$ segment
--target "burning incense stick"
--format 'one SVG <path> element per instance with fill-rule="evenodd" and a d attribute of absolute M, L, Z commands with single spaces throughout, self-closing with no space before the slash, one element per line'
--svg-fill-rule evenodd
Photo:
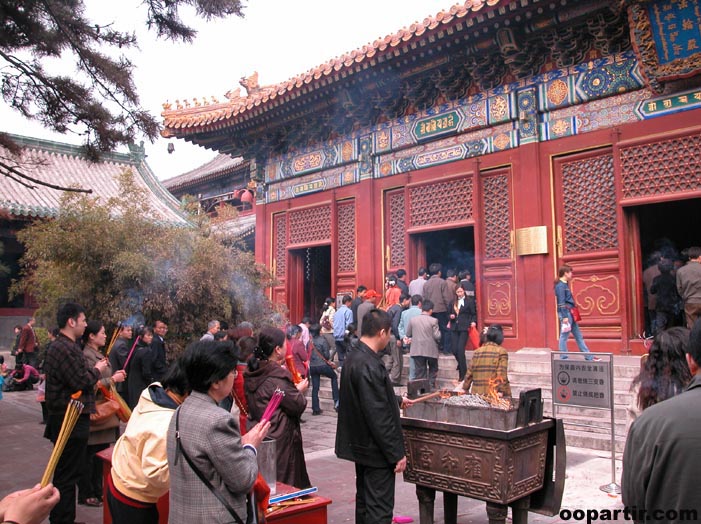
<path fill-rule="evenodd" d="M 41 481 L 41 486 L 44 487 L 48 485 L 52 478 L 60 458 L 67 442 L 84 407 L 82 403 L 75 399 L 71 399 L 67 407 L 59 434 L 53 449 Z"/>
<path fill-rule="evenodd" d="M 413 403 L 422 402 L 433 398 L 440 397 L 444 394 L 443 391 L 438 391 L 431 393 L 417 398 L 412 401 Z"/>
<path fill-rule="evenodd" d="M 261 421 L 269 421 L 274 413 L 278 408 L 285 394 L 281 389 L 277 388 L 271 397 L 271 398 L 261 419 Z"/>
<path fill-rule="evenodd" d="M 141 337 L 141 335 L 137 336 L 131 349 L 128 355 L 122 370 L 126 370 L 126 369 L 134 351 Z"/>

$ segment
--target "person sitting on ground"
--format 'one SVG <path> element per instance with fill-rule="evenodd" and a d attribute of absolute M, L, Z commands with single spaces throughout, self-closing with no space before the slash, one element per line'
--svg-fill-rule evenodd
<path fill-rule="evenodd" d="M 112 468 L 108 479 L 107 500 L 113 524 L 157 524 L 159 519 L 158 509 L 156 505 L 159 498 L 168 492 L 170 485 L 170 480 L 166 450 L 166 443 L 168 428 L 174 411 L 182 403 L 189 393 L 187 378 L 180 359 L 173 362 L 160 382 L 153 383 L 143 391 L 122 436 L 117 440 L 112 457 Z"/>
<path fill-rule="evenodd" d="M 32 390 L 34 384 L 38 383 L 40 378 L 40 374 L 35 368 L 28 364 L 17 363 L 13 376 L 14 378 L 14 391 L 19 391 Z"/>
<path fill-rule="evenodd" d="M 639 373 L 633 380 L 631 387 L 631 401 L 627 408 L 628 427 L 647 408 L 683 392 L 692 378 L 692 376 L 685 357 L 689 339 L 690 330 L 684 327 L 673 327 L 663 331 L 659 331 L 653 341 L 648 354 L 641 364 L 641 369 Z"/>
<path fill-rule="evenodd" d="M 507 374 L 508 368 L 508 351 L 501 346 L 504 339 L 503 329 L 501 325 L 495 324 L 488 327 L 485 334 L 485 343 L 475 351 L 469 365 L 463 384 L 464 391 L 474 394 L 483 395 L 489 394 L 494 387 L 498 395 L 504 398 L 510 398 L 512 394 Z"/>

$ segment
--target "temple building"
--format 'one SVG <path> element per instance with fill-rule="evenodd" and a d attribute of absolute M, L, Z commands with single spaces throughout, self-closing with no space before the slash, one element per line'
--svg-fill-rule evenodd
<path fill-rule="evenodd" d="M 419 267 L 438 261 L 446 268 L 471 269 L 476 284 L 479 325 L 503 324 L 508 348 L 557 347 L 558 327 L 553 282 L 562 263 L 574 266 L 572 289 L 582 314 L 581 329 L 592 350 L 641 353 L 647 304 L 642 275 L 648 255 L 662 245 L 680 254 L 685 247 L 701 244 L 697 223 L 701 198 L 701 0 L 627 0 L 623 2 L 508 0 L 468 0 L 276 85 L 260 86 L 256 73 L 222 99 L 164 105 L 164 137 L 180 138 L 246 162 L 256 198 L 255 251 L 257 261 L 270 267 L 278 280 L 270 298 L 288 305 L 293 322 L 308 314 L 316 315 L 324 297 L 353 293 L 358 285 L 381 289 L 387 273 L 403 267 L 413 279 Z"/>
<path fill-rule="evenodd" d="M 249 163 L 240 157 L 232 158 L 224 154 L 219 154 L 210 161 L 190 171 L 163 181 L 163 185 L 180 201 L 190 197 L 198 201 L 203 212 L 214 218 L 222 218 L 215 226 L 226 230 L 245 250 L 254 251 L 255 225 L 255 183 L 250 182 L 250 170 Z M 220 212 L 223 205 L 236 210 L 235 215 L 228 212 L 225 216 Z"/>
<path fill-rule="evenodd" d="M 3 253 L 0 262 L 10 270 L 9 274 L 0 274 L 0 346 L 9 347 L 13 341 L 12 327 L 16 324 L 22 325 L 32 316 L 37 305 L 32 297 L 26 294 L 10 297 L 9 290 L 12 281 L 20 276 L 20 260 L 25 248 L 16 239 L 16 232 L 36 220 L 50 219 L 58 214 L 64 192 L 56 187 L 73 187 L 88 190 L 105 201 L 118 195 L 119 189 L 118 176 L 126 170 L 130 170 L 134 176 L 133 183 L 144 191 L 154 220 L 186 225 L 188 221 L 180 211 L 178 202 L 160 183 L 146 162 L 145 149 L 141 146 L 131 145 L 128 153 L 104 153 L 98 163 L 89 159 L 82 147 L 58 142 L 7 134 L 20 149 L 19 156 L 11 156 L 8 151 L 0 147 L 0 156 L 33 180 L 2 177 L 0 185 L 0 241 L 3 245 Z"/>

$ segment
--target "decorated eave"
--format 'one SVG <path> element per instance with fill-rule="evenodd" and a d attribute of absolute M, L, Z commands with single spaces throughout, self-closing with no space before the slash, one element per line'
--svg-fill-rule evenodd
<path fill-rule="evenodd" d="M 184 225 L 188 222 L 179 210 L 179 203 L 161 184 L 145 162 L 144 149 L 138 146 L 130 146 L 130 153 L 105 153 L 97 163 L 89 160 L 80 146 L 7 134 L 22 149 L 19 158 L 10 156 L 9 152 L 0 147 L 0 155 L 12 160 L 21 171 L 35 179 L 48 182 L 57 186 L 91 189 L 93 194 L 104 201 L 119 194 L 118 176 L 129 168 L 134 173 L 134 184 L 146 192 L 153 219 L 157 221 Z M 7 177 L 2 177 L 0 184 L 0 210 L 6 215 L 19 219 L 56 217 L 64 192 L 38 184 L 29 187 Z"/>
<path fill-rule="evenodd" d="M 273 86 L 259 86 L 257 74 L 242 80 L 246 96 L 238 89 L 228 92 L 224 102 L 213 99 L 164 105 L 164 137 L 177 137 L 232 156 L 263 159 L 268 153 L 278 153 L 352 133 L 360 128 L 378 124 L 540 73 L 547 62 L 553 67 L 567 67 L 591 59 L 586 50 L 593 48 L 601 56 L 630 49 L 630 42 L 624 8 L 620 2 L 602 2 L 598 0 L 561 0 L 547 3 L 536 0 L 470 0 L 332 60 L 289 80 Z"/>
<path fill-rule="evenodd" d="M 227 155 L 219 154 L 210 161 L 192 170 L 163 181 L 163 185 L 172 193 L 181 193 L 185 192 L 189 189 L 224 178 L 230 178 L 238 172 L 240 172 L 243 180 L 248 178 L 248 162 L 239 157 L 233 158 Z"/>

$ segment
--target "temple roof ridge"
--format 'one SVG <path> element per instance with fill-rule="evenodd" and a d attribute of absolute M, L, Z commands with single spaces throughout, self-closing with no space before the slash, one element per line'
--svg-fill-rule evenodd
<path fill-rule="evenodd" d="M 304 72 L 279 83 L 257 88 L 242 96 L 237 88 L 226 93 L 227 102 L 219 102 L 215 97 L 211 97 L 212 103 L 207 103 L 205 96 L 200 103 L 197 99 L 193 99 L 193 103 L 176 101 L 176 108 L 169 101 L 163 104 L 164 129 L 161 134 L 166 138 L 173 135 L 167 128 L 177 129 L 206 126 L 242 113 L 276 98 L 294 89 L 299 88 L 314 81 L 371 58 L 377 53 L 398 46 L 424 34 L 428 30 L 432 30 L 443 24 L 447 24 L 456 18 L 462 18 L 471 13 L 475 13 L 486 7 L 493 7 L 500 3 L 504 4 L 506 0 L 466 0 L 441 11 L 433 16 L 428 16 L 421 22 L 416 21 L 391 34 L 377 38 L 372 42 L 342 54 Z M 258 73 L 254 72 L 252 76 L 241 80 L 257 80 Z"/>

